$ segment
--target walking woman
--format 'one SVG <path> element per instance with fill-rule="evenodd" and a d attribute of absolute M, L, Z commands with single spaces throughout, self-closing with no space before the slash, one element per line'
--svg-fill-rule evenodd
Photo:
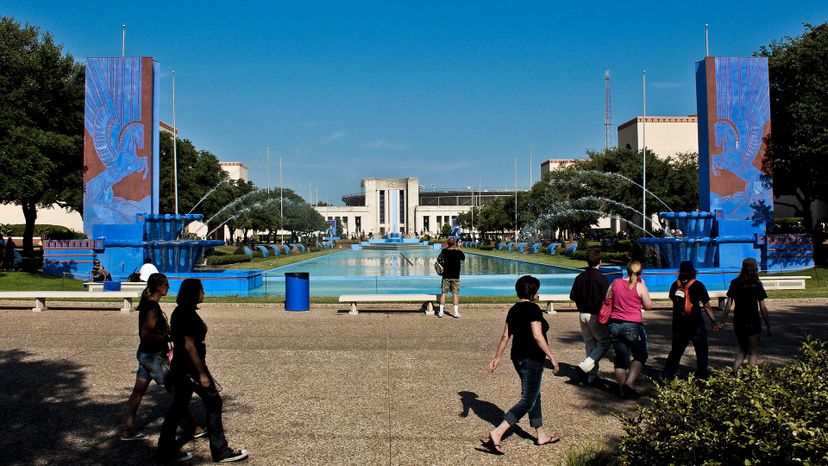
<path fill-rule="evenodd" d="M 608 328 L 615 353 L 615 377 L 619 385 L 619 396 L 626 398 L 638 398 L 640 394 L 635 387 L 636 380 L 642 372 L 648 356 L 647 336 L 643 322 L 642 309 L 649 310 L 652 304 L 647 287 L 641 277 L 643 266 L 639 261 L 632 261 L 627 266 L 628 280 L 618 278 L 613 282 L 608 293 L 612 298 L 613 305 L 608 324 Z M 632 353 L 633 362 L 628 361 Z"/>
<path fill-rule="evenodd" d="M 169 285 L 167 277 L 160 273 L 155 273 L 148 278 L 146 287 L 143 292 L 138 307 L 138 331 L 140 341 L 136 356 L 138 360 L 138 368 L 134 387 L 127 403 L 124 424 L 121 434 L 120 439 L 124 441 L 139 440 L 147 435 L 135 430 L 135 419 L 138 408 L 150 384 L 151 380 L 155 380 L 158 385 L 166 386 L 169 372 L 168 352 L 170 337 L 170 327 L 158 301 L 168 293 Z M 203 436 L 203 428 L 196 426 L 188 411 L 189 427 L 195 427 L 195 436 Z"/>
<path fill-rule="evenodd" d="M 746 358 L 749 365 L 756 365 L 758 361 L 758 354 L 761 332 L 760 312 L 765 324 L 766 334 L 770 338 L 771 332 L 767 307 L 765 303 L 767 296 L 758 275 L 758 265 L 755 259 L 751 258 L 743 259 L 740 275 L 732 281 L 727 292 L 727 300 L 722 319 L 722 325 L 726 325 L 726 320 L 731 308 L 735 304 L 733 321 L 734 329 L 739 345 L 739 349 L 734 362 L 734 370 L 738 370 L 744 363 Z"/>
<path fill-rule="evenodd" d="M 206 343 L 207 326 L 197 313 L 198 305 L 203 302 L 204 292 L 201 281 L 197 279 L 187 279 L 182 282 L 177 299 L 177 306 L 171 317 L 174 356 L 169 380 L 175 388 L 172 405 L 164 421 L 158 445 L 159 457 L 162 461 L 186 461 L 193 457 L 192 453 L 180 451 L 181 446 L 190 439 L 186 437 L 176 440 L 176 427 L 180 419 L 186 414 L 193 392 L 198 394 L 205 406 L 211 455 L 214 462 L 230 462 L 242 460 L 248 456 L 247 449 L 231 450 L 228 446 L 222 426 L 222 399 L 219 393 L 220 388 L 211 375 L 206 363 Z"/>
<path fill-rule="evenodd" d="M 536 445 L 556 444 L 560 438 L 547 433 L 544 428 L 541 407 L 541 384 L 545 361 L 548 357 L 553 367 L 553 373 L 557 374 L 559 370 L 558 363 L 548 345 L 547 334 L 549 327 L 540 308 L 535 302 L 540 285 L 538 278 L 527 275 L 517 279 L 515 287 L 519 302 L 512 306 L 507 315 L 506 322 L 495 356 L 485 369 L 489 373 L 494 373 L 509 340 L 513 336 L 511 359 L 521 381 L 521 398 L 504 416 L 504 421 L 490 432 L 487 440 L 482 443 L 492 454 L 503 455 L 500 443 L 505 432 L 528 412 L 531 426 L 537 430 Z"/>
<path fill-rule="evenodd" d="M 672 347 L 667 359 L 663 375 L 663 379 L 670 379 L 675 376 L 681 359 L 689 343 L 692 342 L 696 356 L 697 368 L 695 374 L 697 378 L 705 379 L 709 376 L 708 365 L 708 336 L 702 311 L 702 307 L 709 318 L 713 330 L 718 332 L 720 328 L 713 313 L 708 292 L 704 284 L 696 279 L 697 273 L 691 261 L 682 261 L 679 267 L 678 280 L 671 285 L 669 296 L 673 304 L 672 337 Z"/>

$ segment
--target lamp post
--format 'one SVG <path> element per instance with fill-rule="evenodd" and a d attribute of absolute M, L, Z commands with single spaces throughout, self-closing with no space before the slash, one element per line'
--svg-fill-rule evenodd
<path fill-rule="evenodd" d="M 471 220 L 471 227 L 469 233 L 469 237 L 473 236 L 474 224 L 474 195 L 473 186 L 470 185 L 466 188 L 470 190 Z"/>

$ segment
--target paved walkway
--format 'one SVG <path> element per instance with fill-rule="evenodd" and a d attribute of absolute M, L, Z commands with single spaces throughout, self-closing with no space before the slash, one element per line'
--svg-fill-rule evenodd
<path fill-rule="evenodd" d="M 521 430 L 504 441 L 505 457 L 495 457 L 478 451 L 479 441 L 519 396 L 519 382 L 508 358 L 492 377 L 482 371 L 494 352 L 508 305 L 463 306 L 461 319 L 427 317 L 409 307 L 412 312 L 362 312 L 357 316 L 345 315 L 343 305 L 318 305 L 310 312 L 285 312 L 268 305 L 207 304 L 201 312 L 208 325 L 208 363 L 223 388 L 225 424 L 231 447 L 249 447 L 253 464 L 560 464 L 568 451 L 589 443 L 609 443 L 622 432 L 612 412 L 632 412 L 637 402 L 617 400 L 608 389 L 577 387 L 573 365 L 584 353 L 576 313 L 564 312 L 549 317 L 552 349 L 563 364 L 559 377 L 546 372 L 543 388 L 543 409 L 548 429 L 564 438 L 559 445 L 534 447 L 532 430 L 524 419 Z M 0 455 L 3 464 L 145 464 L 154 460 L 154 446 L 169 401 L 165 392 L 153 385 L 139 412 L 138 426 L 150 434 L 146 441 L 120 442 L 117 438 L 124 404 L 134 381 L 137 314 L 124 315 L 114 311 L 57 310 L 41 313 L 0 309 Z M 776 333 L 763 342 L 763 361 L 780 364 L 795 354 L 800 337 L 806 333 L 828 339 L 828 300 L 771 302 L 771 317 Z M 668 352 L 669 312 L 656 310 L 647 315 L 652 365 L 660 370 Z M 710 339 L 713 366 L 729 366 L 736 345 L 731 326 Z M 207 441 L 194 444 L 197 463 L 210 461 Z M 602 375 L 610 379 L 609 364 L 603 364 Z M 683 363 L 695 364 L 691 349 Z M 200 404 L 192 404 L 198 416 L 202 415 Z"/>

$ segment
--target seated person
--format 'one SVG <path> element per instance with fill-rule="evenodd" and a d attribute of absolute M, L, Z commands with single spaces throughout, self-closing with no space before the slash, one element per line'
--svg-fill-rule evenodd
<path fill-rule="evenodd" d="M 96 258 L 93 262 L 93 266 L 91 270 L 90 277 L 90 281 L 97 282 L 111 281 L 112 279 L 110 273 L 104 269 L 100 262 L 100 260 Z"/>
<path fill-rule="evenodd" d="M 140 281 L 145 282 L 148 280 L 149 276 L 155 273 L 159 273 L 159 270 L 153 265 L 151 257 L 146 257 L 142 266 L 139 271 L 140 277 Z"/>

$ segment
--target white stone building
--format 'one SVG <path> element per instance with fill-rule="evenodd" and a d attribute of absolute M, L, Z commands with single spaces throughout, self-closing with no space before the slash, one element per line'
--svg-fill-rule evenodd
<path fill-rule="evenodd" d="M 396 227 L 398 232 L 410 237 L 414 237 L 424 234 L 436 235 L 440 232 L 443 225 L 452 223 L 460 213 L 466 213 L 474 206 L 479 207 L 497 197 L 514 196 L 514 190 L 496 189 L 484 189 L 469 186 L 466 190 L 437 188 L 426 190 L 415 176 L 406 178 L 363 178 L 361 193 L 343 196 L 344 206 L 316 206 L 315 209 L 327 220 L 336 219 L 342 227 L 343 236 L 355 236 L 372 234 L 376 237 L 389 233 Z"/>
<path fill-rule="evenodd" d="M 638 116 L 618 126 L 617 131 L 618 147 L 632 149 L 638 151 L 643 150 L 645 142 L 647 149 L 663 159 L 681 153 L 698 153 L 698 119 L 694 114 L 686 117 L 662 116 Z"/>

